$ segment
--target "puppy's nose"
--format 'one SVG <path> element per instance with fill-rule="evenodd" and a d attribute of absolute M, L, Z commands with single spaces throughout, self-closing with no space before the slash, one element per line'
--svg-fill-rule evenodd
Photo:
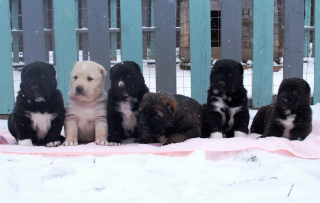
<path fill-rule="evenodd" d="M 77 86 L 76 88 L 76 92 L 79 94 L 81 94 L 83 92 L 84 88 L 81 86 Z"/>
<path fill-rule="evenodd" d="M 31 88 L 32 91 L 39 90 L 39 86 L 36 84 L 34 85 L 32 85 Z"/>
<path fill-rule="evenodd" d="M 218 85 L 223 86 L 225 86 L 225 82 L 224 81 L 220 81 L 219 80 Z"/>
<path fill-rule="evenodd" d="M 285 98 L 283 98 L 280 100 L 282 104 L 287 104 L 288 102 L 289 101 Z"/>

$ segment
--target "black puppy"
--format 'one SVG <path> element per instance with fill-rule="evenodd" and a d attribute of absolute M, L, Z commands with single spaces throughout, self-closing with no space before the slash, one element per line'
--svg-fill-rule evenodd
<path fill-rule="evenodd" d="M 300 78 L 289 78 L 283 80 L 279 88 L 277 99 L 275 103 L 276 104 L 264 106 L 259 109 L 256 115 L 253 120 L 250 131 L 253 133 L 263 134 L 260 138 L 272 136 L 280 137 L 284 137 L 293 140 L 304 140 L 310 133 L 312 129 L 312 111 L 310 107 L 310 87 L 308 83 L 304 80 Z"/>
<path fill-rule="evenodd" d="M 44 144 L 48 147 L 55 147 L 63 143 L 64 137 L 60 136 L 65 116 L 65 110 L 62 95 L 60 91 L 57 88 L 56 72 L 54 67 L 48 63 L 40 62 L 34 62 L 24 67 L 21 74 L 21 79 L 20 90 L 17 97 L 14 109 L 8 120 L 8 127 L 10 132 L 16 139 L 19 145 L 33 146 L 33 143 L 41 145 Z"/>
<path fill-rule="evenodd" d="M 233 137 L 243 137 L 248 133 L 249 113 L 247 106 L 247 92 L 243 85 L 243 66 L 239 63 L 233 60 L 225 59 L 217 61 L 212 68 L 210 78 L 210 87 L 208 91 L 207 102 L 207 111 L 206 120 L 210 133 L 210 138 L 220 138 L 224 137 L 228 138 Z"/>
<path fill-rule="evenodd" d="M 190 138 L 203 137 L 202 133 L 204 122 L 204 106 L 202 106 L 194 99 L 181 95 L 176 94 L 172 96 L 164 93 L 146 93 L 140 103 L 138 121 L 140 130 L 142 134 L 138 141 L 140 143 L 151 143 L 164 142 L 164 145 L 174 143 L 182 142 Z"/>
<path fill-rule="evenodd" d="M 139 135 L 137 125 L 137 120 L 136 116 L 140 102 L 142 99 L 143 95 L 150 91 L 146 85 L 142 74 L 139 65 L 132 61 L 126 61 L 114 65 L 110 71 L 111 88 L 108 92 L 107 115 L 108 128 L 109 134 L 108 141 L 110 145 L 117 145 L 122 143 L 122 139 L 133 137 L 137 138 Z"/>

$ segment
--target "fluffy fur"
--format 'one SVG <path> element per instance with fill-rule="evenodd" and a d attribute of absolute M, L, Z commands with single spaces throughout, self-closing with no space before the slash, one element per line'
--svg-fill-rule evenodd
<path fill-rule="evenodd" d="M 225 59 L 217 61 L 212 68 L 210 78 L 210 87 L 208 91 L 207 104 L 207 110 L 206 121 L 211 138 L 220 138 L 224 137 L 228 138 L 233 137 L 240 137 L 244 136 L 248 133 L 249 113 L 247 106 L 247 92 L 243 85 L 243 66 L 239 63 L 233 60 Z"/>
<path fill-rule="evenodd" d="M 250 130 L 253 133 L 263 134 L 261 137 L 277 136 L 275 137 L 283 137 L 287 138 L 291 140 L 304 140 L 310 133 L 312 129 L 312 111 L 310 107 L 310 88 L 308 83 L 304 80 L 300 78 L 289 78 L 283 80 L 280 86 L 276 102 L 272 105 L 265 106 L 260 108 L 255 116 Z"/>
<path fill-rule="evenodd" d="M 30 146 L 34 144 L 38 144 L 40 145 L 44 144 L 48 147 L 55 147 L 60 145 L 64 139 L 60 134 L 63 124 L 65 116 L 65 110 L 62 95 L 60 91 L 57 88 L 56 72 L 54 67 L 50 64 L 42 62 L 34 62 L 24 67 L 21 74 L 21 79 L 20 90 L 17 97 L 14 109 L 8 120 L 8 127 L 10 132 L 16 139 L 19 145 L 25 145 Z"/>
<path fill-rule="evenodd" d="M 142 98 L 145 93 L 150 92 L 146 85 L 142 74 L 139 65 L 134 62 L 130 61 L 124 61 L 113 66 L 110 72 L 111 88 L 108 92 L 108 104 L 107 117 L 109 129 L 109 137 L 108 139 L 111 145 L 117 145 L 121 143 L 123 139 L 131 137 L 139 137 L 137 125 L 137 119 L 136 117 L 138 110 L 139 105 Z"/>
<path fill-rule="evenodd" d="M 88 61 L 83 61 L 81 62 L 76 62 L 71 73 L 71 81 L 70 90 L 68 94 L 68 98 L 66 111 L 66 118 L 64 123 L 66 139 L 63 145 L 68 146 L 76 145 L 79 143 L 86 143 L 95 141 L 97 145 L 108 145 L 107 139 L 108 129 L 106 118 L 106 104 L 107 96 L 104 90 L 104 79 L 106 75 L 106 72 L 103 66 L 94 62 Z"/>
<path fill-rule="evenodd" d="M 138 119 L 140 131 L 142 132 L 142 136 L 138 140 L 139 143 L 147 143 L 164 142 L 164 145 L 175 143 L 182 142 L 190 138 L 202 137 L 202 133 L 204 113 L 203 107 L 194 99 L 181 95 L 176 94 L 172 96 L 164 93 L 148 93 L 144 95 L 139 108 L 139 114 Z"/>

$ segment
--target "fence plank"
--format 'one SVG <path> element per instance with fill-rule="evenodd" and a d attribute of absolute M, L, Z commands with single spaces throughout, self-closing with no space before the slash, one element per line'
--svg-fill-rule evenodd
<path fill-rule="evenodd" d="M 155 49 L 156 71 L 156 91 L 166 92 L 172 94 L 176 94 L 176 43 L 176 32 L 175 28 L 176 24 L 175 13 L 176 6 L 175 1 L 169 0 L 154 0 L 154 7 L 155 11 L 154 13 L 155 27 L 157 28 L 155 32 Z"/>
<path fill-rule="evenodd" d="M 21 0 L 22 14 L 23 38 L 24 38 L 23 42 L 24 50 L 24 57 L 25 65 L 35 61 L 41 61 L 46 62 L 44 28 L 44 18 L 43 1 L 35 0 Z"/>
<path fill-rule="evenodd" d="M 109 24 L 108 5 L 108 1 L 102 0 L 97 0 L 93 1 L 87 1 L 88 15 L 89 41 L 90 47 L 89 45 L 90 53 L 90 60 L 98 63 L 104 66 L 104 67 L 109 75 L 111 67 L 110 62 L 110 45 Z M 104 87 L 107 91 L 110 87 L 110 80 L 108 75 L 106 78 Z"/>
<path fill-rule="evenodd" d="M 11 0 L 11 4 L 12 14 L 11 12 L 12 20 L 12 29 L 19 30 L 19 23 L 18 25 L 19 19 L 19 0 Z M 18 63 L 19 61 L 19 34 L 12 34 L 12 39 L 13 57 L 13 62 Z"/>
<path fill-rule="evenodd" d="M 149 7 L 148 9 L 149 0 L 141 0 L 142 6 L 142 26 L 145 27 L 150 27 L 148 26 L 149 20 Z M 143 31 L 143 59 L 147 59 L 148 51 L 148 38 L 149 32 L 145 31 Z"/>
<path fill-rule="evenodd" d="M 305 0 L 305 10 L 304 25 L 306 26 L 310 26 L 311 18 L 311 0 Z M 310 30 L 305 30 L 304 33 L 304 57 L 309 57 L 310 41 Z"/>
<path fill-rule="evenodd" d="M 54 23 L 55 45 L 56 67 L 57 71 L 58 87 L 61 91 L 63 95 L 65 103 L 67 100 L 67 94 L 69 90 L 70 82 L 70 73 L 72 69 L 74 64 L 78 58 L 78 53 L 76 34 L 76 27 L 77 23 L 76 12 L 76 2 L 73 0 L 64 1 L 66 0 L 53 0 L 54 16 Z"/>
<path fill-rule="evenodd" d="M 315 29 L 314 34 L 315 38 L 315 42 L 313 46 L 315 47 L 315 52 L 314 61 L 315 59 L 314 66 L 314 92 L 313 103 L 315 104 L 319 102 L 320 102 L 320 1 L 315 1 L 314 6 L 314 19 Z"/>
<path fill-rule="evenodd" d="M 121 45 L 122 61 L 134 61 L 140 66 L 142 71 L 143 65 L 142 38 L 142 17 L 141 4 L 141 0 L 120 0 L 121 18 Z"/>
<path fill-rule="evenodd" d="M 12 54 L 11 42 L 11 38 L 10 11 L 10 7 L 9 0 L 2 0 L 0 3 L 0 37 L 1 41 L 0 52 L 1 71 L 0 78 L 0 85 L 4 88 L 0 88 L 1 101 L 0 104 L 0 114 L 8 114 L 12 112 L 14 104 L 14 95 L 13 80 L 12 63 L 12 59 L 11 52 Z"/>
<path fill-rule="evenodd" d="M 242 1 L 226 0 L 221 0 L 221 59 L 232 59 L 236 61 L 241 62 L 242 58 Z"/>
<path fill-rule="evenodd" d="M 272 101 L 273 69 L 273 53 L 274 35 L 274 25 L 273 27 L 274 19 L 274 0 L 254 0 L 253 5 L 253 80 L 252 105 L 254 108 L 258 108 L 262 106 L 270 104 Z"/>
<path fill-rule="evenodd" d="M 189 0 L 190 26 L 190 51 L 191 73 L 191 96 L 199 102 L 201 103 L 205 103 L 207 98 L 207 90 L 209 87 L 209 79 L 211 68 L 211 47 L 210 24 L 210 0 Z"/>
<path fill-rule="evenodd" d="M 283 65 L 284 71 L 284 78 L 296 77 L 303 78 L 303 54 L 304 46 L 303 48 L 304 42 L 304 1 L 298 0 L 292 0 L 290 1 L 284 1 L 284 61 Z"/>
<path fill-rule="evenodd" d="M 117 28 L 117 0 L 110 0 L 110 22 L 111 28 Z M 111 60 L 117 61 L 117 33 L 110 33 L 111 37 Z"/>

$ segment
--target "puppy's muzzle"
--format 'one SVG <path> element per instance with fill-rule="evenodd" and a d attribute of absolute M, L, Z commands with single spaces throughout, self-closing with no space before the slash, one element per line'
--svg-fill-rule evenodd
<path fill-rule="evenodd" d="M 38 84 L 34 84 L 36 85 L 32 85 L 31 88 L 30 88 L 33 93 L 36 97 L 40 96 L 40 93 Z"/>
<path fill-rule="evenodd" d="M 77 86 L 76 89 L 76 94 L 78 95 L 82 95 L 84 92 L 84 88 L 81 86 Z"/>

